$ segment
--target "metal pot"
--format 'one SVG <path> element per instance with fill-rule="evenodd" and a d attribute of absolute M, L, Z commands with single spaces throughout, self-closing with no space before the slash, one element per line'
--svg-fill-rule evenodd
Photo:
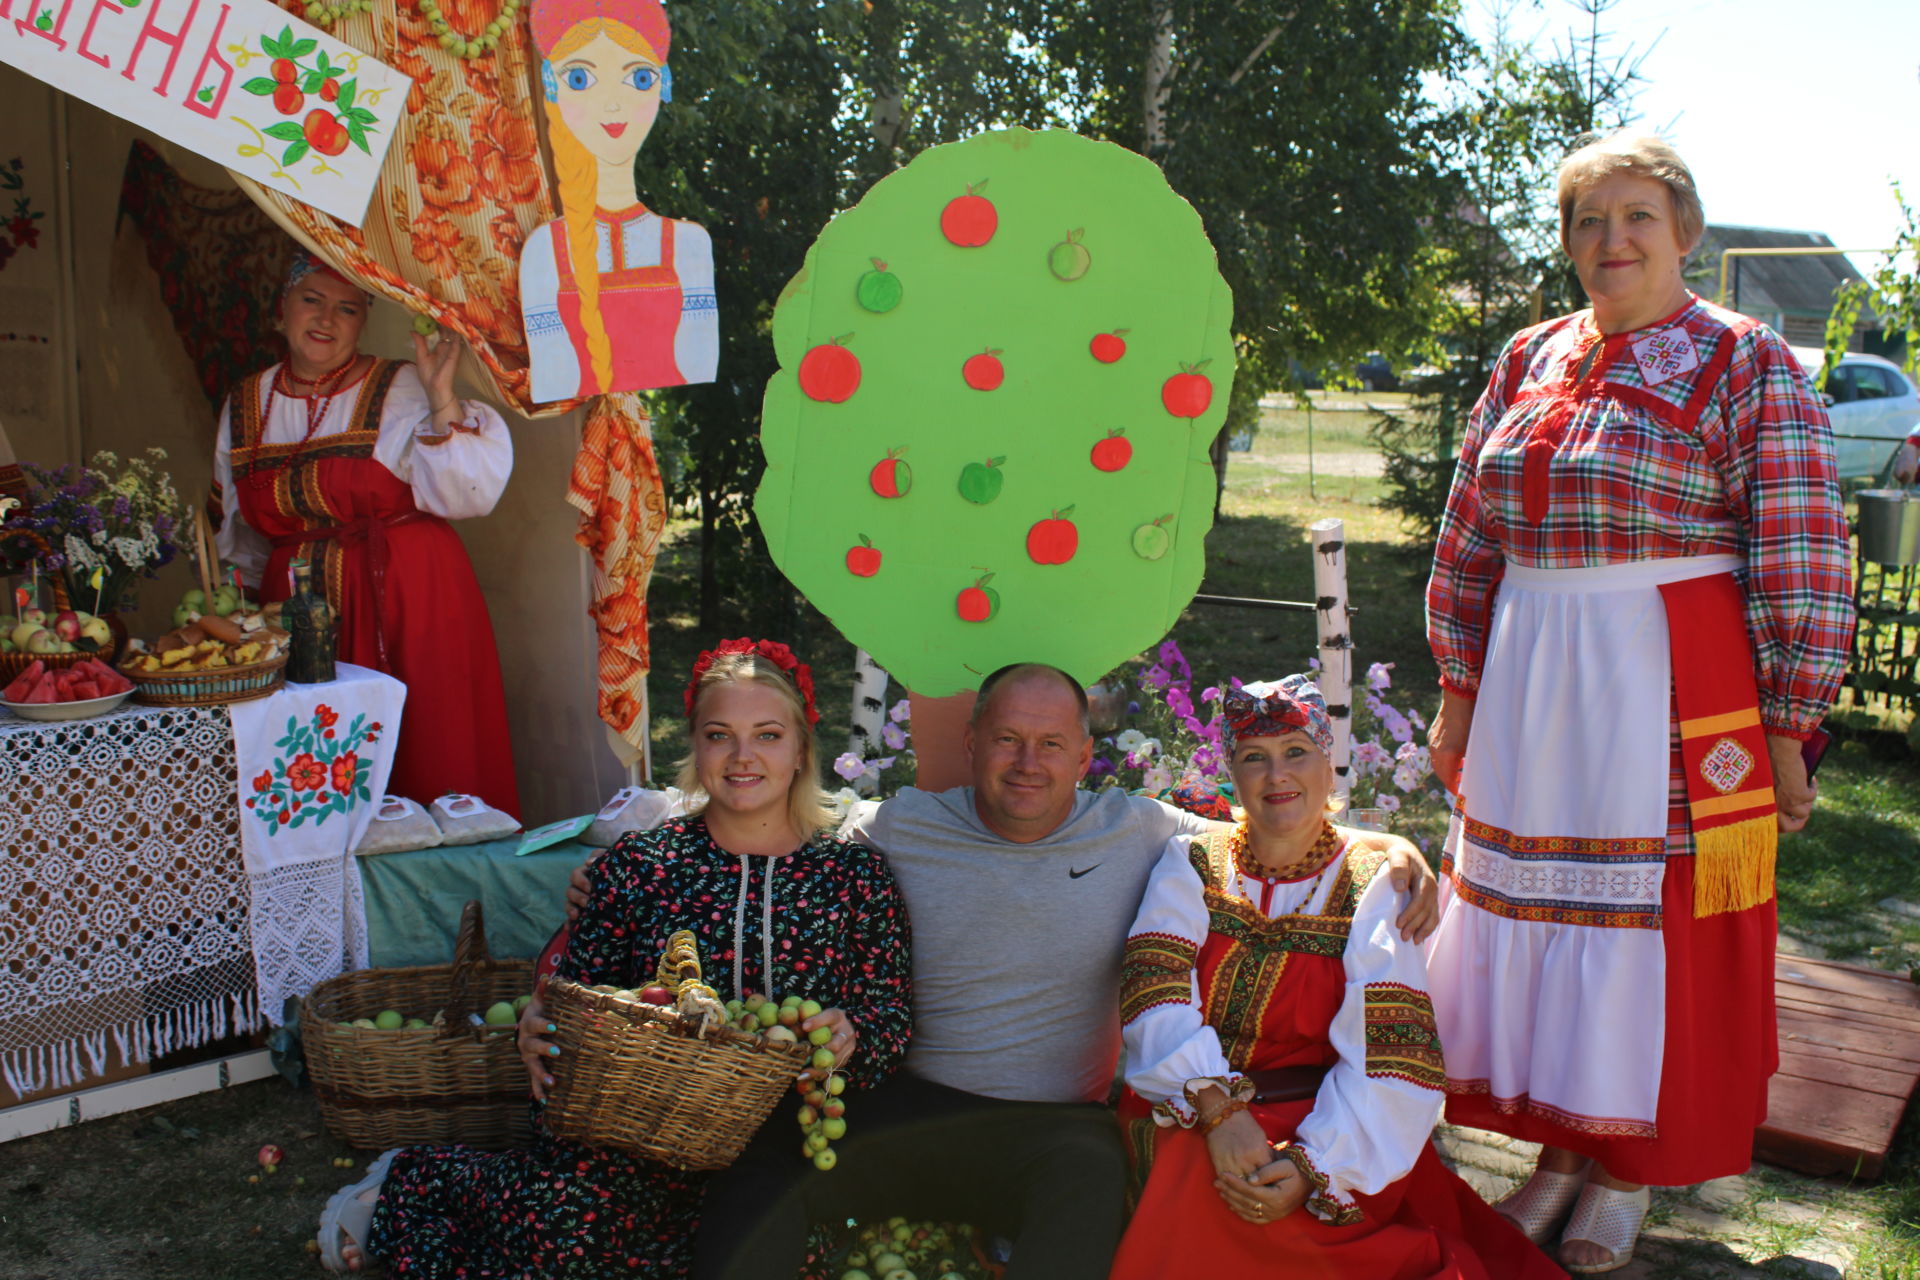
<path fill-rule="evenodd" d="M 1867 561 L 1895 567 L 1903 567 L 1920 563 L 1920 492 L 1898 489 L 1861 490 L 1856 496 L 1859 510 L 1858 532 L 1860 556 Z"/>

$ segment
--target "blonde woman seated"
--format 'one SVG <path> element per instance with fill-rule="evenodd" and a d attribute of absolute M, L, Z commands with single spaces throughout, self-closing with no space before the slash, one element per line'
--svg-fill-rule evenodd
<path fill-rule="evenodd" d="M 1127 1093 L 1122 1103 L 1140 1201 L 1111 1273 L 1118 1280 L 1187 1275 L 1532 1280 L 1564 1274 L 1438 1160 L 1428 1139 L 1444 1103 L 1444 1070 L 1421 953 L 1393 928 L 1400 897 L 1384 874 L 1384 840 L 1330 823 L 1332 729 L 1319 690 L 1303 675 L 1235 690 L 1224 703 L 1232 776 L 1247 816 L 1236 828 L 1172 840 L 1151 878 L 1126 948 L 1122 987 Z"/>

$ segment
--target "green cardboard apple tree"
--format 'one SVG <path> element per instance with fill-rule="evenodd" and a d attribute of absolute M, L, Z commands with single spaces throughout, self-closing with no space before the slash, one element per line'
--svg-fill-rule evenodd
<path fill-rule="evenodd" d="M 1198 217 L 1150 162 L 1119 147 L 1060 132 L 1009 129 L 929 150 L 884 180 L 822 232 L 774 311 L 774 339 L 780 367 L 767 386 L 761 434 L 767 465 L 754 505 L 776 563 L 842 631 L 915 692 L 936 697 L 973 688 L 990 671 L 1011 661 L 1047 661 L 1089 683 L 1165 635 L 1200 585 L 1215 485 L 1207 449 L 1222 423 L 1234 365 L 1230 295 Z"/>

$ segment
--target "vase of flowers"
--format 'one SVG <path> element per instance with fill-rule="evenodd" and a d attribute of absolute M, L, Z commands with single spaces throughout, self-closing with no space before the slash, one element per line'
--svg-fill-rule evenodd
<path fill-rule="evenodd" d="M 160 465 L 168 457 L 163 449 L 154 447 L 124 460 L 110 451 L 96 452 L 85 466 L 70 465 L 53 470 L 22 463 L 29 485 L 28 504 L 0 523 L 0 554 L 58 582 L 70 605 L 107 617 L 132 604 L 136 580 L 150 576 L 174 558 L 183 509 L 169 474 Z"/>

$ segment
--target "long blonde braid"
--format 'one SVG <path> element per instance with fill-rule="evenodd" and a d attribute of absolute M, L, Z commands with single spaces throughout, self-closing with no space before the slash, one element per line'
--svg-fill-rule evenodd
<path fill-rule="evenodd" d="M 605 391 L 612 383 L 612 360 L 611 343 L 599 304 L 600 284 L 597 254 L 596 196 L 598 162 L 574 136 L 562 119 L 557 105 L 551 102 L 544 104 L 558 182 L 558 191 L 574 280 L 579 295 L 580 321 L 586 336 L 593 386 L 581 386 L 581 394 Z"/>

